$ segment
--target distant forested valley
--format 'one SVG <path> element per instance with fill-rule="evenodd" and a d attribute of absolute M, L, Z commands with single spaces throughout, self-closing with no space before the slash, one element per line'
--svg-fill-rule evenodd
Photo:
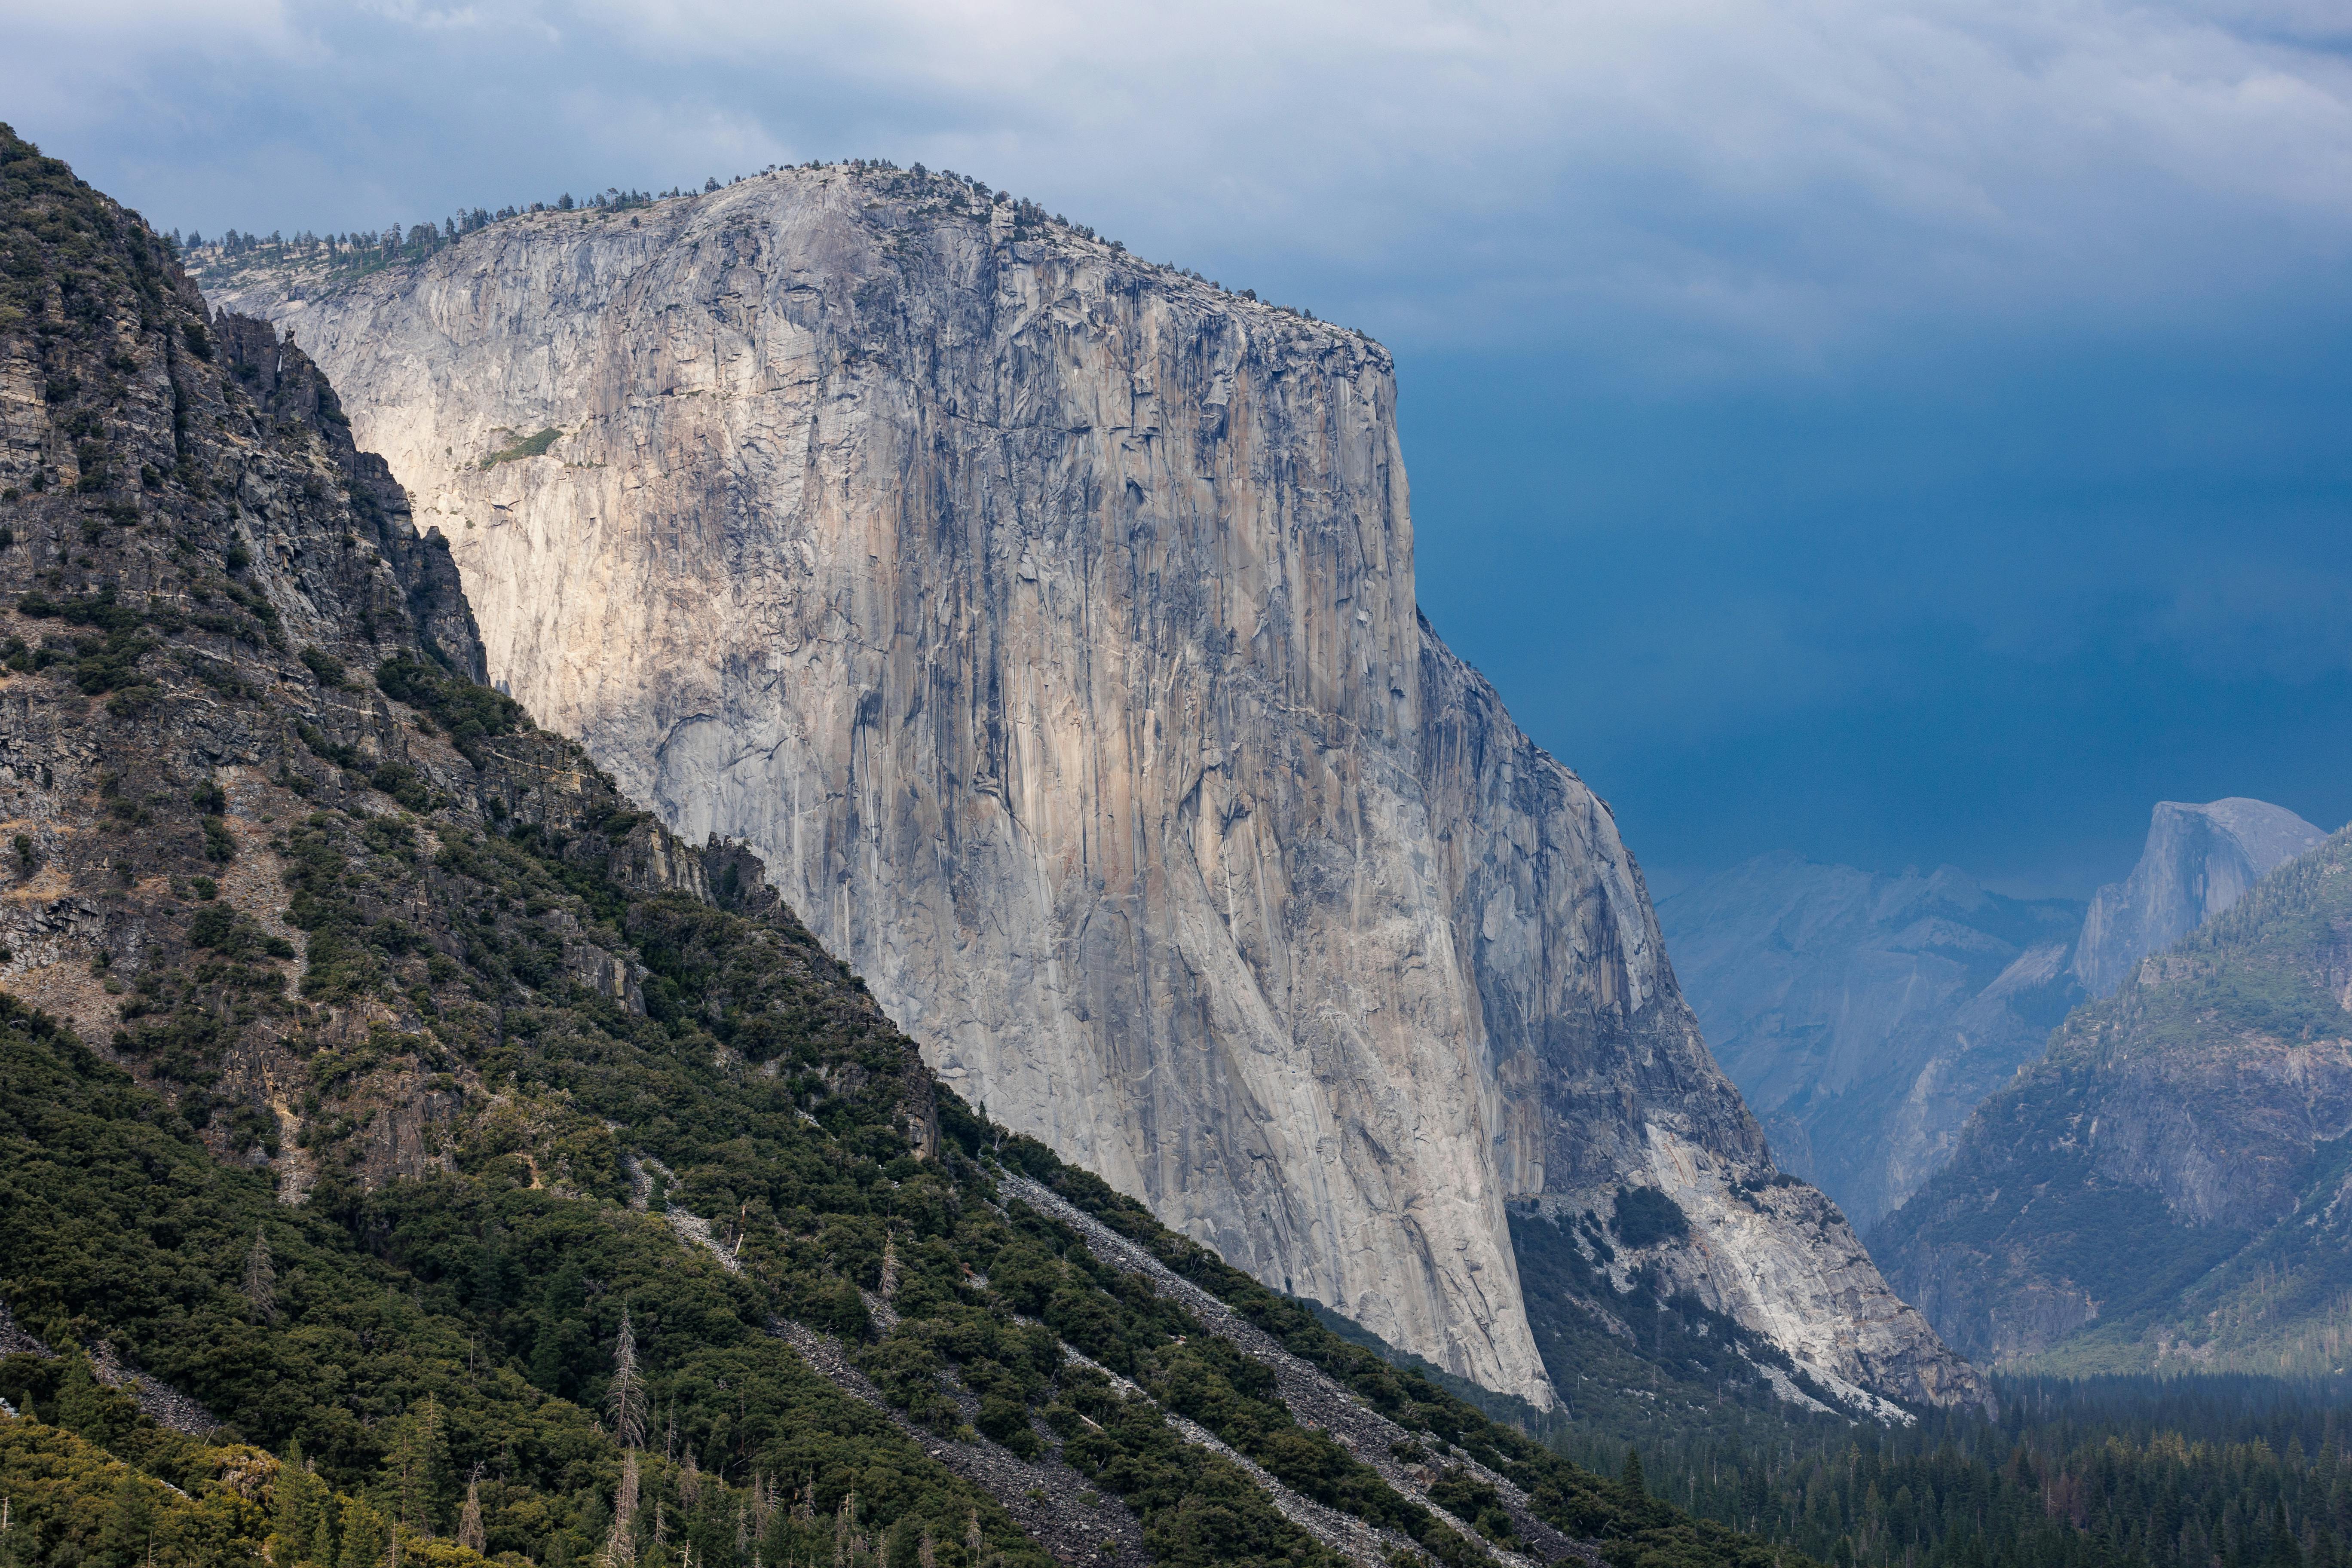
<path fill-rule="evenodd" d="M 1625 1475 L 1628 1468 L 1664 1500 L 1825 1563 L 1927 1568 L 2007 1568 L 2030 1564 L 2085 1568 L 2245 1568 L 2343 1563 L 2352 1526 L 2352 1466 L 2347 1466 L 2346 1381 L 2230 1376 L 1999 1379 L 2000 1419 L 1932 1413 L 1908 1429 L 1874 1429 L 1828 1417 L 1791 1420 L 1779 1436 L 1654 1434 L 1646 1449 L 1567 1426 L 1552 1439 L 1564 1457 Z"/>

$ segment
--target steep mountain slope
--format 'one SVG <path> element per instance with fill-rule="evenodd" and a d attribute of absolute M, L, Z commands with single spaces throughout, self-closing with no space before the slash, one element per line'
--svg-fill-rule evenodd
<path fill-rule="evenodd" d="M 2352 1287 L 2352 836 L 2341 832 L 2275 872 L 2171 951 L 2147 959 L 2115 996 L 2078 1010 L 2052 1039 L 2047 1056 L 1971 1118 L 1953 1162 L 1879 1228 L 1875 1243 L 1892 1275 L 1957 1344 L 1992 1359 L 2041 1355 L 2053 1366 L 2116 1369 L 2178 1363 L 2272 1373 L 2343 1366 L 2347 1289 Z"/>
<path fill-rule="evenodd" d="M 2087 911 L 2071 970 L 2092 995 L 2109 996 L 2124 984 L 2145 957 L 2171 946 L 2231 905 L 2272 869 L 2315 847 L 2326 835 L 2292 812 L 2257 800 L 2233 797 L 2201 805 L 2161 802 L 2155 806 L 2144 853 L 2125 882 L 2101 887 Z"/>
<path fill-rule="evenodd" d="M 1334 1335 L 1045 1149 L 980 1120 L 780 902 L 742 848 L 681 842 L 634 808 L 581 752 L 477 680 L 482 652 L 443 544 L 414 530 L 404 492 L 352 440 L 333 392 L 266 323 L 206 313 L 147 226 L 0 127 L 0 782 L 10 813 L 0 943 L 0 1472 L 13 1561 L 326 1563 L 626 1563 L 905 1564 L 1603 1562 L 1763 1565 L 1765 1550 L 1585 1473 Z"/>
<path fill-rule="evenodd" d="M 1675 969 L 1717 1058 L 1763 1122 L 1780 1163 L 1821 1186 L 1865 1230 L 1943 1163 L 1974 1106 L 2042 1051 L 2049 1031 L 2083 994 L 2066 970 L 2082 906 L 2057 900 L 2020 900 L 1988 892 L 1955 868 L 1887 877 L 1778 853 L 1730 869 L 1660 901 L 1659 918 Z"/>
<path fill-rule="evenodd" d="M 1627 1184 L 1672 1189 L 1696 1227 L 1664 1246 L 1693 1289 L 1830 1376 L 1908 1398 L 1974 1397 L 1979 1385 L 1886 1291 L 1843 1223 L 1796 1200 L 1743 1201 L 1772 1174 L 1762 1134 L 1709 1056 L 1666 965 L 1641 878 L 1603 803 L 1513 727 L 1494 692 L 1419 620 L 1390 360 L 1369 340 L 1135 259 L 1023 205 L 945 175 L 836 166 L 791 170 L 634 210 L 530 215 L 488 226 L 415 264 L 341 278 L 269 266 L 214 280 L 215 298 L 286 323 L 335 375 L 362 431 L 447 535 L 486 626 L 491 672 L 688 836 L 740 835 L 768 858 L 787 898 L 917 1038 L 942 1079 L 1269 1282 L 1331 1304 L 1403 1350 L 1541 1405 L 1553 1397 L 1523 1310 L 1506 1210 L 1512 1200 L 1604 1215 Z"/>

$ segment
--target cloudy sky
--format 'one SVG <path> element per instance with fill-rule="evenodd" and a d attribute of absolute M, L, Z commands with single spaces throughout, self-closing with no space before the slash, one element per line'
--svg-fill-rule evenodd
<path fill-rule="evenodd" d="M 1425 605 L 1442 632 L 1495 677 L 1528 729 L 1610 796 L 1643 860 L 1669 880 L 1776 847 L 1887 869 L 1950 860 L 2015 889 L 2079 893 L 2127 867 L 2155 799 L 2259 795 L 2333 827 L 2352 815 L 2352 15 L 2338 0 L 1779 0 L 1168 5 L 943 0 L 824 7 L 720 0 L 488 0 L 471 5 L 1 0 L 0 117 L 164 227 L 358 229 L 615 185 L 659 188 L 814 157 L 878 155 L 972 173 L 1162 258 L 1374 332 L 1397 350 Z"/>

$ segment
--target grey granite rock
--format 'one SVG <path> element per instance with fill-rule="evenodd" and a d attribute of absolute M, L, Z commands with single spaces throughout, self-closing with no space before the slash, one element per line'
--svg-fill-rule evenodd
<path fill-rule="evenodd" d="M 2102 997 L 2115 994 L 2149 954 L 2164 951 L 2231 906 L 2267 873 L 2320 843 L 2326 833 L 2286 809 L 2252 799 L 2231 797 L 2202 805 L 2160 802 L 2155 806 L 2143 855 L 2126 881 L 2100 888 L 2088 911 L 2072 969 L 2089 993 Z"/>
<path fill-rule="evenodd" d="M 787 171 L 627 214 L 541 214 L 491 226 L 422 263 L 330 285 L 255 274 L 218 296 L 278 321 L 329 368 L 360 429 L 450 542 L 487 637 L 490 674 L 689 836 L 748 839 L 792 903 L 968 1098 L 1148 1201 L 1163 1218 L 1269 1282 L 1332 1304 L 1397 1346 L 1542 1405 L 1552 1396 L 1523 1312 L 1504 1205 L 1515 1196 L 1600 1205 L 1626 1181 L 1677 1180 L 1694 1193 L 1693 1277 L 1826 1372 L 1910 1398 L 1972 1397 L 1978 1384 L 1843 1239 L 1797 1215 L 1717 1215 L 1711 1198 L 1769 1166 L 1761 1133 L 1708 1054 L 1667 966 L 1645 889 L 1605 804 L 1513 727 L 1493 691 L 1419 619 L 1391 362 L 1371 341 L 1156 267 L 943 178 L 838 168 Z"/>

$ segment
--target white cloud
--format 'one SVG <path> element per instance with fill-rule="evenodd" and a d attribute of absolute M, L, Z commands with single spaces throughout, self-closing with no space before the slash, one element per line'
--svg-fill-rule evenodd
<path fill-rule="evenodd" d="M 381 224 L 384 201 L 422 213 L 618 183 L 664 184 L 788 159 L 873 153 L 967 170 L 1172 258 L 1420 342 L 1518 342 L 1638 320 L 1658 354 L 1808 356 L 1898 320 L 2135 320 L 2290 280 L 2352 252 L 2352 70 L 2340 9 L 2318 4 L 1762 0 L 1410 0 L 1275 5 L 896 0 L 857 7 L 716 0 L 380 0 L 359 5 L 104 1 L 72 10 L 0 0 L 16 37 L 0 79 L 22 129 L 109 178 L 110 165 L 156 186 L 123 194 L 169 223 Z"/>

